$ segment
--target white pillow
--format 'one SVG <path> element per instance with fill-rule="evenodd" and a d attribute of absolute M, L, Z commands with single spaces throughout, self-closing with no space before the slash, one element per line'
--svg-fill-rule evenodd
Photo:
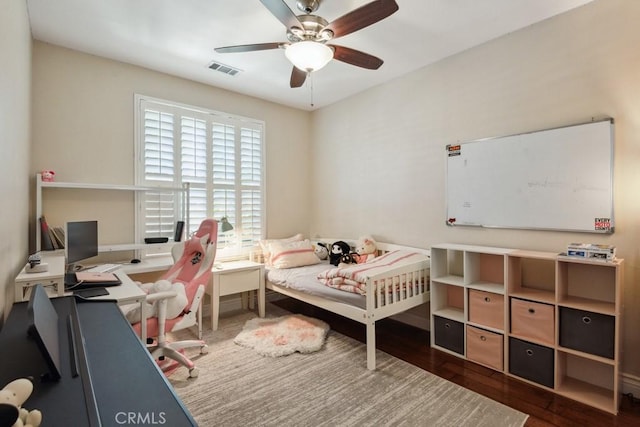
<path fill-rule="evenodd" d="M 286 244 L 286 243 L 302 241 L 304 239 L 303 235 L 299 233 L 295 235 L 288 238 L 280 239 L 270 239 L 260 240 L 259 244 L 260 244 L 263 253 L 265 266 L 271 266 L 270 246 L 273 243 L 279 243 Z"/>
<path fill-rule="evenodd" d="M 309 240 L 302 240 L 304 241 L 286 242 L 274 242 L 269 245 L 269 251 L 271 255 L 271 266 L 282 269 L 297 267 L 316 264 L 320 262 L 320 260 L 315 254 L 313 246 Z"/>

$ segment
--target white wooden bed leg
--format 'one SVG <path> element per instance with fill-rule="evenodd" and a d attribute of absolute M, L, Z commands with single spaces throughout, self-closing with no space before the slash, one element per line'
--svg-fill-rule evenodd
<path fill-rule="evenodd" d="M 376 370 L 376 350 L 375 321 L 368 319 L 366 326 L 366 335 L 367 357 L 367 370 Z"/>

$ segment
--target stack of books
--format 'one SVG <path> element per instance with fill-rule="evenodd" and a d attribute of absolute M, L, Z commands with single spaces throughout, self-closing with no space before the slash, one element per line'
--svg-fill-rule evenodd
<path fill-rule="evenodd" d="M 577 243 L 569 243 L 567 250 L 567 254 L 568 256 L 592 259 L 598 259 L 610 261 L 615 259 L 616 250 L 615 246 L 609 245 Z"/>
<path fill-rule="evenodd" d="M 47 222 L 44 216 L 40 217 L 41 239 L 41 250 L 51 250 L 64 249 L 65 245 L 65 232 L 63 227 L 50 227 Z"/>

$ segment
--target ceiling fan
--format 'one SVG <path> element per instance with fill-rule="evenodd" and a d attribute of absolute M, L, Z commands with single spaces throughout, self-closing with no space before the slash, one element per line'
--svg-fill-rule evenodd
<path fill-rule="evenodd" d="M 297 0 L 296 5 L 303 14 L 296 16 L 283 0 L 260 0 L 263 5 L 281 22 L 287 27 L 286 34 L 288 42 L 276 42 L 231 46 L 215 48 L 217 53 L 233 53 L 277 49 L 285 49 L 285 55 L 294 65 L 289 84 L 293 88 L 303 86 L 308 74 L 321 68 L 332 59 L 338 60 L 355 66 L 374 70 L 379 68 L 383 63 L 381 59 L 366 53 L 347 47 L 327 43 L 332 40 L 352 33 L 384 19 L 397 11 L 399 7 L 394 0 L 376 0 L 366 4 L 330 22 L 319 16 L 312 14 L 318 9 L 321 0 Z"/>

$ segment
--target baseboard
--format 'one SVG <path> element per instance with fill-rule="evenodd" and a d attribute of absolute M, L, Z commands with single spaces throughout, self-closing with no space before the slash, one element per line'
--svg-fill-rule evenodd
<path fill-rule="evenodd" d="M 416 314 L 407 312 L 403 312 L 396 315 L 391 316 L 390 318 L 395 320 L 415 327 L 421 329 L 429 331 L 430 330 L 429 319 L 423 316 Z"/>
<path fill-rule="evenodd" d="M 630 374 L 622 373 L 622 393 L 627 394 L 631 393 L 635 398 L 640 398 L 640 377 Z"/>
<path fill-rule="evenodd" d="M 287 296 L 271 290 L 267 290 L 265 294 L 265 298 L 267 302 L 271 302 L 288 298 Z"/>
<path fill-rule="evenodd" d="M 228 312 L 236 311 L 242 309 L 242 305 L 240 296 L 236 296 L 234 297 L 220 300 L 220 315 Z M 203 304 L 202 313 L 203 317 L 211 316 L 211 308 L 210 304 Z"/>
<path fill-rule="evenodd" d="M 241 297 L 240 294 L 234 294 L 221 298 L 220 305 L 220 314 L 235 311 L 242 309 Z M 265 291 L 265 298 L 266 302 L 278 301 L 276 300 L 287 298 L 286 296 L 270 290 Z M 203 306 L 203 316 L 211 316 L 211 308 L 210 304 L 204 303 Z M 205 298 L 205 302 L 207 301 Z M 257 306 L 257 300 L 256 303 Z"/>

